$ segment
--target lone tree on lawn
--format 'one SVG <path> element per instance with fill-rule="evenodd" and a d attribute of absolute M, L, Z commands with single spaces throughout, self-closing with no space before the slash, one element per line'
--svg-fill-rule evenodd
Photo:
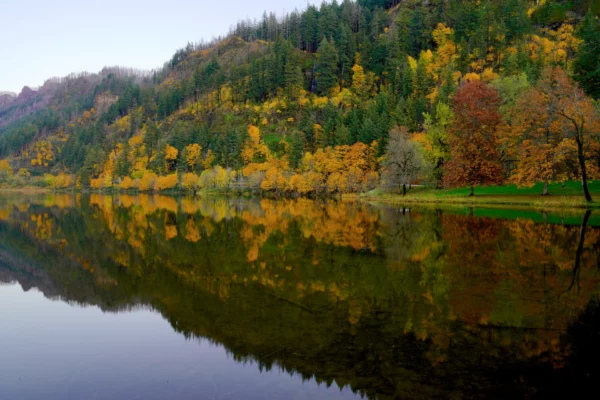
<path fill-rule="evenodd" d="M 411 183 L 417 176 L 422 167 L 422 159 L 416 144 L 411 141 L 406 127 L 394 127 L 390 133 L 383 162 L 383 178 L 387 185 L 393 188 L 400 188 L 402 185 L 402 194 L 406 195 L 406 185 Z"/>
<path fill-rule="evenodd" d="M 468 185 L 470 189 L 470 196 L 474 195 L 474 185 L 483 185 L 500 184 L 503 180 L 503 172 L 497 142 L 497 132 L 502 120 L 499 111 L 501 100 L 496 90 L 482 82 L 477 81 L 466 84 L 458 89 L 453 99 L 454 118 L 449 131 L 449 142 L 451 159 L 445 164 L 446 170 L 444 180 L 445 186 L 456 187 Z"/>

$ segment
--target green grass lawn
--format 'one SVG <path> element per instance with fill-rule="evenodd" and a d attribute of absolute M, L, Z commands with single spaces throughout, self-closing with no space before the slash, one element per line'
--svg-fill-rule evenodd
<path fill-rule="evenodd" d="M 475 195 L 488 196 L 492 195 L 497 196 L 513 195 L 536 196 L 542 195 L 543 187 L 543 183 L 539 183 L 531 187 L 518 187 L 515 185 L 489 186 L 483 187 L 475 187 Z M 567 181 L 564 186 L 560 183 L 554 183 L 549 185 L 549 192 L 551 196 L 584 196 L 580 181 Z M 469 192 L 469 188 L 458 188 L 456 189 L 445 189 L 436 191 L 438 196 L 468 196 Z M 588 187 L 591 193 L 600 194 L 600 181 L 588 181 Z"/>
<path fill-rule="evenodd" d="M 563 185 L 559 183 L 549 185 L 549 196 L 542 196 L 543 184 L 539 183 L 531 187 L 518 187 L 514 185 L 475 187 L 475 196 L 469 196 L 469 188 L 443 189 L 439 190 L 425 187 L 413 187 L 405 197 L 400 194 L 386 193 L 378 189 L 370 192 L 363 196 L 364 199 L 402 204 L 403 203 L 439 203 L 469 205 L 483 205 L 532 207 L 541 209 L 552 208 L 600 208 L 600 181 L 588 181 L 588 187 L 595 202 L 590 204 L 585 202 L 580 181 L 568 181 Z"/>

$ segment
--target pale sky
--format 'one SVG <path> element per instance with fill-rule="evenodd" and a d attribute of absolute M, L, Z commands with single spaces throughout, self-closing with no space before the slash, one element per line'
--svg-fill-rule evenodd
<path fill-rule="evenodd" d="M 18 92 L 26 85 L 33 87 L 39 86 L 48 78 L 82 71 L 97 72 L 105 66 L 117 65 L 148 70 L 159 67 L 173 55 L 175 51 L 188 43 L 223 35 L 240 19 L 261 17 L 264 11 L 273 11 L 279 16 L 296 8 L 303 10 L 307 4 L 321 4 L 319 0 L 168 0 L 0 0 L 0 91 Z"/>

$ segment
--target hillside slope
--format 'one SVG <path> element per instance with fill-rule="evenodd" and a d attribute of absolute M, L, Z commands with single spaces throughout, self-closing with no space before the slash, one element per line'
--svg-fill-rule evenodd
<path fill-rule="evenodd" d="M 586 44 L 597 37 L 599 0 L 560 1 L 392 0 L 344 0 L 292 13 L 280 20 L 268 13 L 258 22 L 240 21 L 226 38 L 209 44 L 191 45 L 177 51 L 162 69 L 150 73 L 110 67 L 96 74 L 82 74 L 48 81 L 36 91 L 25 87 L 19 95 L 0 94 L 0 157 L 5 159 L 2 178 L 7 185 L 39 185 L 158 190 L 178 186 L 194 190 L 201 186 L 227 186 L 234 184 L 276 191 L 295 179 L 295 191 L 365 191 L 378 184 L 391 129 L 395 126 L 404 126 L 416 141 L 440 122 L 458 87 L 473 81 L 493 82 L 506 77 L 522 77 L 530 87 L 539 79 L 545 67 L 558 66 L 570 72 L 592 96 L 600 80 L 600 74 L 589 66 L 600 63 L 586 52 Z M 519 89 L 502 93 L 505 102 L 519 95 Z M 420 180 L 434 182 L 431 171 L 420 174 Z M 342 166 L 323 165 L 334 162 Z"/>

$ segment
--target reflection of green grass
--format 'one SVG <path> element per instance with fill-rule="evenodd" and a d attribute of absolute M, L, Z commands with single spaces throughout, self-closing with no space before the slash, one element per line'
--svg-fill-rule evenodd
<path fill-rule="evenodd" d="M 415 187 L 405 196 L 397 194 L 385 193 L 379 190 L 372 191 L 362 197 L 368 200 L 373 200 L 400 204 L 405 203 L 433 203 L 456 204 L 476 206 L 500 206 L 505 205 L 537 208 L 541 209 L 562 208 L 600 208 L 600 203 L 587 204 L 584 200 L 580 182 L 570 181 L 565 184 L 549 184 L 549 196 L 541 196 L 543 184 L 539 183 L 531 187 L 518 187 L 514 185 L 475 187 L 475 196 L 468 196 L 470 188 L 446 189 L 438 190 L 429 188 Z M 600 181 L 593 181 L 588 183 L 591 194 L 600 201 Z"/>
<path fill-rule="evenodd" d="M 504 207 L 488 208 L 473 208 L 462 206 L 452 206 L 442 207 L 445 211 L 467 215 L 472 215 L 477 217 L 506 219 L 510 220 L 521 219 L 528 219 L 538 223 L 544 223 L 571 225 L 581 225 L 585 211 L 581 210 L 569 210 L 565 209 L 549 212 L 542 212 L 526 208 L 512 209 Z M 594 211 L 591 215 L 588 221 L 588 226 L 600 226 L 600 211 Z"/>

